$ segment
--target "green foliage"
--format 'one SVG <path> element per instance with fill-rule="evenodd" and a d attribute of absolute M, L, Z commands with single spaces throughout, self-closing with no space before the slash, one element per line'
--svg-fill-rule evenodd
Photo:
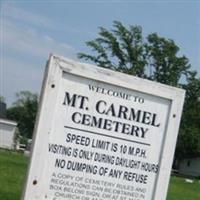
<path fill-rule="evenodd" d="M 99 37 L 91 41 L 86 42 L 86 45 L 90 47 L 95 54 L 91 55 L 83 53 L 79 53 L 78 56 L 79 58 L 94 62 L 97 65 L 102 67 L 111 69 L 132 75 L 140 77 L 145 78 L 166 84 L 170 85 L 177 86 L 180 80 L 184 75 L 186 78 L 189 72 L 190 64 L 188 63 L 188 59 L 184 56 L 178 57 L 179 48 L 173 40 L 166 39 L 157 35 L 156 33 L 150 34 L 147 37 L 145 41 L 142 34 L 142 28 L 139 26 L 131 26 L 127 28 L 120 22 L 114 21 L 113 25 L 114 29 L 110 31 L 100 26 Z"/>
<path fill-rule="evenodd" d="M 3 95 L 2 97 L 0 94 L 0 102 L 1 102 L 5 103 L 5 99 Z"/>
<path fill-rule="evenodd" d="M 191 66 L 187 57 L 185 56 L 179 56 L 179 48 L 173 40 L 158 36 L 156 33 L 149 34 L 144 40 L 142 33 L 142 28 L 139 26 L 132 26 L 126 27 L 120 22 L 114 21 L 112 30 L 108 30 L 100 26 L 99 37 L 85 44 L 93 50 L 93 55 L 83 53 L 79 53 L 78 57 L 95 63 L 96 65 L 140 77 L 177 87 L 183 87 L 186 91 L 186 97 L 178 140 L 176 154 L 177 159 L 181 159 L 188 156 L 195 156 L 200 155 L 200 97 L 199 80 L 196 73 L 190 70 Z"/>
<path fill-rule="evenodd" d="M 162 37 L 160 37 L 156 34 L 154 33 L 147 36 L 148 41 L 146 45 L 146 47 L 148 55 L 148 62 L 149 66 L 151 69 L 151 73 L 149 78 L 152 80 L 166 84 L 174 86 L 177 86 L 180 79 L 180 78 L 184 76 L 187 77 L 189 73 L 190 64 L 188 64 L 188 59 L 184 56 L 179 57 L 177 56 L 179 49 L 179 47 L 175 44 L 173 40 L 169 40 Z"/>
<path fill-rule="evenodd" d="M 145 66 L 146 62 L 145 55 L 145 50 L 142 35 L 142 28 L 139 26 L 132 26 L 128 29 L 119 22 L 114 20 L 114 30 L 110 31 L 102 27 L 100 27 L 99 37 L 92 41 L 86 42 L 87 46 L 91 47 L 93 51 L 97 52 L 97 55 L 91 55 L 80 53 L 78 55 L 79 58 L 84 58 L 85 60 L 89 60 L 95 63 L 99 66 L 106 68 L 108 68 L 129 74 L 144 77 Z"/>
<path fill-rule="evenodd" d="M 184 157 L 199 156 L 200 154 L 200 102 L 200 79 L 196 77 L 197 73 L 190 73 L 190 77 L 188 79 L 188 84 L 184 85 L 183 87 L 186 91 L 185 103 L 184 106 L 182 119 L 181 124 L 180 132 L 178 140 L 176 153 L 177 157 L 181 159 L 184 155 Z"/>
<path fill-rule="evenodd" d="M 32 136 L 35 120 L 36 115 L 37 111 L 38 102 L 38 98 L 36 94 L 32 94 L 31 92 L 27 91 L 22 91 L 16 94 L 17 99 L 15 103 L 14 103 L 12 107 L 7 109 L 7 117 L 18 122 L 18 126 L 20 134 L 24 137 L 27 138 L 31 138 Z"/>

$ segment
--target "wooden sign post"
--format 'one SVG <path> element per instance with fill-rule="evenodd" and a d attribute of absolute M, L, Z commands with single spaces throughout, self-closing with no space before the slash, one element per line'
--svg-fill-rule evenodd
<path fill-rule="evenodd" d="M 33 150 L 23 199 L 28 200 L 44 199 L 53 200 L 63 200 L 67 199 L 75 200 L 165 200 L 170 176 L 171 168 L 184 98 L 184 90 L 168 86 L 116 72 L 87 64 L 78 63 L 58 56 L 52 55 L 49 59 L 44 79 L 41 101 L 35 129 Z"/>

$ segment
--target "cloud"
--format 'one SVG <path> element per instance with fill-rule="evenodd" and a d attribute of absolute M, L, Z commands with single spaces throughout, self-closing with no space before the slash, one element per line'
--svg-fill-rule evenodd
<path fill-rule="evenodd" d="M 13 5 L 9 5 L 5 4 L 1 9 L 0 34 L 0 45 L 1 49 L 0 60 L 0 80 L 1 78 L 0 87 L 0 95 L 3 95 L 6 99 L 9 106 L 14 100 L 14 94 L 22 90 L 28 90 L 39 93 L 41 87 L 42 79 L 45 63 L 48 58 L 50 53 L 53 53 L 75 59 L 76 55 L 73 47 L 64 42 L 59 40 L 56 36 L 52 36 L 48 33 L 52 32 L 48 29 L 53 27 L 51 21 L 44 16 L 38 15 L 33 14 L 26 11 Z"/>
<path fill-rule="evenodd" d="M 6 2 L 2 3 L 0 15 L 3 18 L 15 22 L 13 23 L 18 23 L 22 25 L 32 27 L 46 29 L 50 31 L 63 32 L 67 33 L 80 34 L 85 34 L 93 36 L 95 32 L 88 30 L 87 26 L 81 27 L 81 31 L 80 28 L 70 26 L 66 27 L 61 21 L 54 21 L 54 19 L 52 16 L 51 18 L 46 16 L 39 13 L 34 13 L 30 11 L 25 10 L 19 7 L 17 3 L 13 1 L 4 1 Z M 63 4 L 68 3 L 66 2 L 62 2 Z"/>
<path fill-rule="evenodd" d="M 43 35 L 41 34 L 36 30 L 27 29 L 16 25 L 11 21 L 7 20 L 3 22 L 2 32 L 2 36 L 0 40 L 1 44 L 3 44 L 3 50 L 6 51 L 13 51 L 19 53 L 19 52 L 27 55 L 28 54 L 35 57 L 41 57 L 45 58 L 48 57 L 49 53 L 55 53 L 63 55 L 63 54 L 68 56 L 69 57 L 75 57 L 75 50 L 70 46 L 68 44 L 59 42 L 53 38 L 48 35 Z"/>
<path fill-rule="evenodd" d="M 35 26 L 39 26 L 47 28 L 55 28 L 55 27 L 52 21 L 48 18 L 44 16 L 39 14 L 35 14 L 27 11 L 19 7 L 17 7 L 15 3 L 11 2 L 7 2 L 2 4 L 2 8 L 1 9 L 3 18 L 9 19 L 14 21 L 16 22 L 27 23 Z"/>
<path fill-rule="evenodd" d="M 9 107 L 15 100 L 15 93 L 23 90 L 28 90 L 30 91 L 39 93 L 41 86 L 42 82 L 42 78 L 45 67 L 45 62 L 36 62 L 34 63 L 27 61 L 20 60 L 18 57 L 8 56 L 6 55 L 1 63 L 3 67 L 1 67 L 1 76 L 0 74 L 1 83 L 0 94 L 4 96 Z"/>
<path fill-rule="evenodd" d="M 53 32 L 48 28 L 53 29 L 57 26 L 56 22 L 52 22 L 48 17 L 42 15 L 29 12 L 19 7 L 17 7 L 15 3 L 8 2 L 3 4 L 2 5 L 0 17 L 1 17 L 0 30 L 1 35 L 0 42 L 3 47 L 3 51 L 10 51 L 24 54 L 29 55 L 36 57 L 47 57 L 50 53 L 54 53 L 63 55 L 71 58 L 75 58 L 75 51 L 73 47 L 48 34 L 49 33 L 53 34 Z"/>

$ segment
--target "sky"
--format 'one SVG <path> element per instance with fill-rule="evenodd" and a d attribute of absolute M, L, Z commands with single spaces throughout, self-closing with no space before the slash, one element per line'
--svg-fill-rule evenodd
<path fill-rule="evenodd" d="M 138 25 L 142 26 L 144 38 L 151 33 L 155 32 L 160 36 L 170 39 L 173 39 L 180 48 L 180 56 L 185 55 L 189 60 L 193 69 L 198 71 L 200 75 L 200 0 L 145 0 L 92 0 L 73 0 L 31 0 L 27 1 L 17 0 L 0 0 L 0 95 L 5 97 L 6 104 L 10 107 L 16 99 L 15 94 L 20 91 L 25 90 L 40 94 L 40 90 L 42 86 L 42 82 L 45 65 L 50 53 L 54 53 L 71 59 L 78 60 L 76 55 L 80 52 L 91 53 L 90 49 L 85 44 L 85 42 L 94 39 L 98 36 L 99 27 L 102 26 L 108 29 L 112 29 L 113 20 L 118 20 L 127 26 L 132 25 Z"/>

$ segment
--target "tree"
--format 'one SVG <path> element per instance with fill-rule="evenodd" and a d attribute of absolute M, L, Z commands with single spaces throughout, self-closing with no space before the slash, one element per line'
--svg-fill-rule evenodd
<path fill-rule="evenodd" d="M 155 33 L 148 35 L 146 41 L 144 39 L 142 35 L 142 28 L 139 26 L 131 26 L 127 28 L 120 22 L 114 20 L 113 27 L 115 28 L 110 31 L 100 26 L 99 37 L 91 41 L 86 42 L 86 45 L 90 47 L 96 53 L 93 55 L 83 53 L 79 53 L 78 56 L 79 58 L 94 62 L 97 65 L 102 67 L 111 69 L 132 75 L 144 78 L 175 86 L 177 86 L 180 80 L 183 76 L 187 77 L 190 67 L 188 60 L 185 56 L 178 57 L 179 48 L 174 41 L 160 37 Z"/>
<path fill-rule="evenodd" d="M 184 85 L 183 86 L 183 87 L 186 91 L 185 103 L 184 106 L 179 136 L 177 144 L 176 152 L 176 156 L 179 160 L 184 157 L 192 157 L 199 156 L 200 154 L 200 111 L 200 80 L 195 72 L 192 72 L 190 77 L 188 79 L 188 84 Z"/>
<path fill-rule="evenodd" d="M 0 94 L 0 101 L 1 103 L 5 103 L 5 99 L 3 95 L 2 97 Z"/>
<path fill-rule="evenodd" d="M 139 77 L 144 77 L 145 73 L 146 58 L 144 42 L 142 36 L 142 28 L 139 26 L 132 26 L 128 29 L 119 22 L 114 20 L 114 28 L 111 32 L 101 26 L 100 28 L 99 37 L 94 40 L 86 42 L 87 46 L 91 47 L 93 51 L 97 52 L 97 55 L 90 55 L 82 53 L 78 53 L 78 57 L 83 59 L 92 61 L 99 66 L 115 70 L 132 75 L 141 76 Z"/>
<path fill-rule="evenodd" d="M 173 40 L 166 39 L 162 37 L 160 37 L 155 33 L 148 35 L 147 39 L 148 41 L 146 44 L 146 49 L 148 56 L 148 65 L 151 71 L 150 70 L 149 78 L 152 80 L 162 83 L 174 86 L 177 86 L 181 77 L 185 76 L 185 78 L 187 78 L 189 74 L 189 70 L 191 66 L 190 67 L 189 60 L 184 56 L 178 57 L 177 55 L 179 51 L 179 47 L 177 46 Z"/>
<path fill-rule="evenodd" d="M 108 30 L 100 26 L 99 37 L 91 41 L 86 42 L 86 45 L 90 47 L 94 53 L 92 55 L 79 52 L 78 57 L 92 62 L 101 67 L 107 68 L 129 74 L 174 86 L 182 87 L 187 91 L 182 119 L 180 129 L 176 151 L 176 155 L 177 159 L 181 159 L 185 156 L 194 156 L 200 153 L 200 129 L 199 125 L 200 117 L 200 109 L 199 80 L 196 73 L 190 70 L 191 66 L 187 57 L 185 56 L 179 56 L 179 48 L 173 40 L 158 36 L 156 33 L 149 34 L 145 40 L 142 34 L 142 28 L 139 26 L 132 26 L 126 27 L 120 22 L 114 21 L 112 30 Z"/>
<path fill-rule="evenodd" d="M 20 134 L 24 137 L 27 138 L 32 138 L 32 136 L 35 120 L 37 110 L 38 102 L 38 98 L 36 94 L 32 94 L 31 92 L 27 91 L 22 91 L 16 94 L 17 99 L 16 102 L 14 102 L 12 107 L 7 109 L 7 117 L 18 122 L 18 126 Z"/>

